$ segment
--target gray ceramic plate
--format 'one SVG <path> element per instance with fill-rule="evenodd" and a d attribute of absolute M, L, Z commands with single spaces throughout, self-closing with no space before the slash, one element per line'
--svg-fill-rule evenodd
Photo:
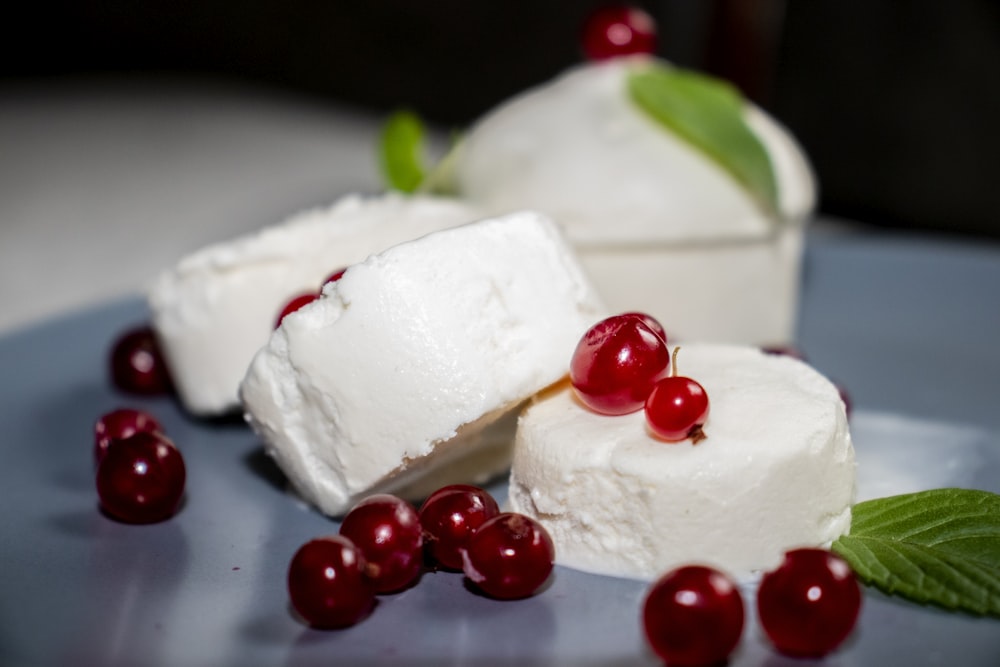
<path fill-rule="evenodd" d="M 235 665 L 656 664 L 642 642 L 638 616 L 644 583 L 589 575 L 558 567 L 544 592 L 523 602 L 496 602 L 471 593 L 458 573 L 430 573 L 414 588 L 382 600 L 370 619 L 345 631 L 319 632 L 305 628 L 290 614 L 284 582 L 288 558 L 308 538 L 336 531 L 337 525 L 304 507 L 284 491 L 281 476 L 262 455 L 253 435 L 240 422 L 208 423 L 188 419 L 169 399 L 136 400 L 114 393 L 105 377 L 105 356 L 115 334 L 146 317 L 139 301 L 128 301 L 68 317 L 0 339 L 0 493 L 0 665 Z M 996 347 L 1000 326 L 1000 248 L 916 240 L 814 235 L 810 240 L 804 284 L 801 344 L 815 365 L 848 388 L 855 403 L 854 432 L 859 457 L 861 495 L 869 497 L 951 484 L 1000 491 L 1000 355 Z M 155 412 L 186 455 L 189 475 L 186 503 L 175 518 L 155 526 L 125 526 L 98 512 L 92 477 L 91 427 L 98 414 L 125 403 Z M 859 627 L 847 645 L 824 661 L 835 665 L 1000 665 L 1000 622 L 923 608 L 868 591 Z M 731 665 L 802 665 L 771 652 L 750 616 L 750 624 Z"/>

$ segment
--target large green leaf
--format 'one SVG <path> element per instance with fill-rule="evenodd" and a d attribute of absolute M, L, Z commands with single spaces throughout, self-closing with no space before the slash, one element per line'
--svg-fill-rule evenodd
<path fill-rule="evenodd" d="M 379 148 L 380 162 L 384 178 L 390 188 L 409 193 L 415 191 L 423 182 L 426 170 L 424 162 L 425 130 L 423 123 L 414 113 L 407 111 L 396 111 L 388 118 L 381 132 Z"/>
<path fill-rule="evenodd" d="M 744 117 L 745 103 L 737 90 L 723 81 L 698 73 L 657 63 L 648 63 L 631 72 L 628 77 L 628 92 L 638 106 L 656 120 L 703 152 L 743 185 L 770 215 L 778 212 L 778 190 L 773 168 L 766 148 L 746 123 Z"/>
<path fill-rule="evenodd" d="M 854 506 L 851 533 L 836 540 L 831 548 L 848 561 L 862 581 L 889 594 L 895 594 L 920 603 L 931 603 L 950 609 L 1000 617 L 1000 495 L 976 490 L 947 488 L 889 497 L 863 502 Z"/>

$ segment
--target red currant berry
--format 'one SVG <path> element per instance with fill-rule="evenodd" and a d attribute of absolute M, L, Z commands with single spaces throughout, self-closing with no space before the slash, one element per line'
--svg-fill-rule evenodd
<path fill-rule="evenodd" d="M 758 617 L 765 633 L 780 652 L 794 656 L 817 657 L 827 654 L 843 642 L 852 630 L 858 617 L 861 603 L 861 592 L 853 571 L 843 559 L 824 549 L 804 548 L 788 551 L 778 568 L 765 574 L 760 583 L 757 595 Z"/>
<path fill-rule="evenodd" d="M 655 52 L 657 45 L 657 29 L 654 19 L 642 9 L 624 6 L 614 6 L 600 9 L 593 13 L 585 23 L 582 36 L 582 46 L 585 56 L 592 60 L 600 60 L 620 56 Z"/>
<path fill-rule="evenodd" d="M 101 416 L 95 424 L 95 442 L 94 453 L 95 463 L 99 464 L 103 458 L 109 445 L 112 440 L 128 438 L 138 432 L 163 432 L 162 428 L 158 421 L 151 415 L 143 411 L 127 408 L 119 408 Z"/>
<path fill-rule="evenodd" d="M 148 327 L 141 327 L 125 332 L 113 345 L 110 362 L 111 379 L 114 385 L 121 390 L 132 394 L 151 395 L 169 393 L 173 387 L 170 376 L 153 331 Z"/>
<path fill-rule="evenodd" d="M 97 469 L 96 484 L 101 505 L 105 512 L 115 518 L 128 523 L 152 523 L 166 519 L 176 512 L 184 491 L 186 476 L 186 469 L 181 452 L 165 437 L 160 433 L 139 432 L 127 438 L 114 440 L 110 443 Z"/>
<path fill-rule="evenodd" d="M 534 519 L 517 513 L 501 513 L 485 522 L 472 535 L 463 554 L 463 570 L 466 576 L 486 594 L 496 599 L 514 599 L 530 596 L 541 587 L 549 577 L 553 569 L 555 553 L 553 541 L 545 528 Z"/>
<path fill-rule="evenodd" d="M 419 514 L 430 556 L 442 567 L 460 571 L 463 567 L 462 550 L 474 532 L 487 520 L 499 514 L 498 504 L 488 492 L 476 486 L 457 484 L 443 487 L 430 495 L 421 506 Z"/>
<path fill-rule="evenodd" d="M 338 270 L 333 273 L 326 278 L 322 283 L 321 288 L 327 284 L 331 282 L 335 282 L 339 280 L 343 276 L 346 271 L 346 267 Z"/>
<path fill-rule="evenodd" d="M 622 313 L 624 317 L 633 317 L 637 318 L 645 324 L 666 343 L 668 342 L 666 331 L 660 322 L 650 315 L 642 312 L 633 311 L 633 312 Z"/>
<path fill-rule="evenodd" d="M 626 314 L 611 317 L 599 322 L 586 332 L 574 351 L 570 366 L 570 379 L 579 399 L 590 409 L 603 414 L 618 415 L 634 412 L 642 408 L 655 383 L 667 375 L 671 356 L 664 340 L 638 317 Z"/>
<path fill-rule="evenodd" d="M 766 354 L 777 356 L 786 356 L 797 359 L 801 361 L 806 361 L 806 357 L 802 350 L 792 345 L 779 345 L 775 346 L 766 346 L 760 349 Z"/>
<path fill-rule="evenodd" d="M 696 443 L 705 438 L 702 428 L 709 414 L 709 401 L 707 393 L 701 384 L 688 377 L 673 375 L 656 382 L 645 403 L 645 412 L 648 427 L 656 436 L 664 440 L 675 442 L 690 438 Z M 673 372 L 677 370 L 676 358 L 679 348 L 674 349 Z"/>
<path fill-rule="evenodd" d="M 724 662 L 740 641 L 744 623 L 744 607 L 742 597 L 735 583 L 726 575 L 709 567 L 693 565 L 678 568 L 667 573 L 654 583 L 646 595 L 643 607 L 643 626 L 648 643 L 660 658 L 671 665 L 709 665 Z"/>
<path fill-rule="evenodd" d="M 361 551 L 347 538 L 341 535 L 333 535 L 312 540 L 301 546 L 291 560 L 288 571 L 287 582 L 291 603 L 300 616 L 311 626 L 324 629 L 341 628 L 356 624 L 372 611 L 375 601 L 374 586 L 365 573 L 365 562 Z"/>
<path fill-rule="evenodd" d="M 288 301 L 281 311 L 275 322 L 275 328 L 279 327 L 285 317 L 291 313 L 296 311 L 319 298 L 319 294 L 313 293 L 305 293 L 297 296 Z"/>
<path fill-rule="evenodd" d="M 366 571 L 373 581 L 377 593 L 393 592 L 404 588 L 416 580 L 421 571 L 423 563 L 423 534 L 418 513 L 411 504 L 395 496 L 383 493 L 366 498 L 352 508 L 345 517 L 340 528 L 340 534 L 346 536 L 361 550 L 366 562 Z"/>

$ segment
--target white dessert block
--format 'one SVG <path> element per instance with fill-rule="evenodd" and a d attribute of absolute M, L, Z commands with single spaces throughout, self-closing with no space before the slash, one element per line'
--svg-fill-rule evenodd
<path fill-rule="evenodd" d="M 498 472 L 508 466 L 513 430 L 510 422 L 498 441 L 487 428 L 538 391 L 564 377 L 573 348 L 585 330 L 607 313 L 556 225 L 539 214 L 523 212 L 438 232 L 391 248 L 349 268 L 341 280 L 326 287 L 323 298 L 288 316 L 252 362 L 240 389 L 248 420 L 300 495 L 329 515 L 341 514 L 360 498 L 373 492 L 406 492 L 416 482 L 424 493 L 442 484 Z M 490 463 L 469 461 L 493 446 Z"/>
<path fill-rule="evenodd" d="M 705 439 L 694 445 L 690 439 L 676 443 L 661 441 L 647 431 L 644 410 L 624 416 L 605 416 L 590 411 L 577 400 L 568 382 L 540 396 L 520 415 L 510 481 L 510 508 L 540 520 L 554 538 L 558 563 L 590 572 L 652 580 L 675 566 L 693 563 L 710 564 L 743 579 L 779 563 L 785 550 L 796 547 L 826 545 L 849 530 L 856 483 L 855 457 L 844 404 L 836 387 L 807 364 L 787 356 L 768 355 L 755 348 L 715 344 L 682 345 L 678 357 L 678 372 L 702 383 L 710 399 L 710 414 L 704 426 Z"/>
<path fill-rule="evenodd" d="M 216 415 L 239 408 L 238 387 L 255 352 L 266 342 L 285 303 L 302 292 L 319 292 L 323 281 L 334 272 L 388 247 L 433 231 L 469 222 L 480 217 L 473 209 L 455 201 L 422 196 L 410 197 L 393 194 L 377 197 L 347 196 L 331 206 L 302 212 L 284 222 L 239 238 L 206 247 L 182 259 L 177 265 L 157 276 L 148 293 L 152 322 L 183 404 L 194 415 Z"/>

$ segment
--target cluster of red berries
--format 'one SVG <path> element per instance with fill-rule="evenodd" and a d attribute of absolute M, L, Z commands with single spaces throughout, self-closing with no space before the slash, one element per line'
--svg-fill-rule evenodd
<path fill-rule="evenodd" d="M 775 569 L 764 574 L 757 590 L 757 615 L 764 632 L 777 650 L 791 656 L 816 658 L 831 652 L 849 636 L 857 620 L 861 603 L 860 589 L 855 576 L 845 561 L 825 549 L 803 548 L 787 552 L 782 563 Z M 690 564 L 670 571 L 652 585 L 644 601 L 643 622 L 647 641 L 657 655 L 669 664 L 706 665 L 723 663 L 738 645 L 744 627 L 744 602 L 737 586 L 730 577 L 710 567 Z"/>
<path fill-rule="evenodd" d="M 319 290 L 314 292 L 305 292 L 290 299 L 283 307 L 275 321 L 274 327 L 277 328 L 287 315 L 300 309 L 306 305 L 318 299 L 322 294 L 323 287 L 328 283 L 337 281 L 342 277 L 347 268 L 341 268 L 326 278 L 323 282 Z"/>
<path fill-rule="evenodd" d="M 345 516 L 338 534 L 314 539 L 301 546 L 291 560 L 288 572 L 288 588 L 292 605 L 305 622 L 316 628 L 341 628 L 355 624 L 367 616 L 375 606 L 377 595 L 397 592 L 416 584 L 427 562 L 440 569 L 461 571 L 485 595 L 499 599 L 516 599 L 533 595 L 548 579 L 554 566 L 554 545 L 547 531 L 537 521 L 518 513 L 501 512 L 493 496 L 479 487 L 458 484 L 439 488 L 424 501 L 419 510 L 405 500 L 389 494 L 372 495 L 358 503 Z"/>
<path fill-rule="evenodd" d="M 141 524 L 161 521 L 175 514 L 183 496 L 186 478 L 186 469 L 183 457 L 172 441 L 165 435 L 159 422 L 151 415 L 143 411 L 127 408 L 120 408 L 100 416 L 95 425 L 94 461 L 96 468 L 96 487 L 102 509 L 110 516 L 123 522 Z"/>
<path fill-rule="evenodd" d="M 624 415 L 644 409 L 649 430 L 663 440 L 674 442 L 690 438 L 696 443 L 705 437 L 702 428 L 709 414 L 709 398 L 703 386 L 691 378 L 677 375 L 677 347 L 670 353 L 664 328 L 656 319 L 645 313 L 631 312 L 610 317 L 597 323 L 586 332 L 575 349 L 570 363 L 570 380 L 580 401 L 594 412 L 610 415 Z"/>

